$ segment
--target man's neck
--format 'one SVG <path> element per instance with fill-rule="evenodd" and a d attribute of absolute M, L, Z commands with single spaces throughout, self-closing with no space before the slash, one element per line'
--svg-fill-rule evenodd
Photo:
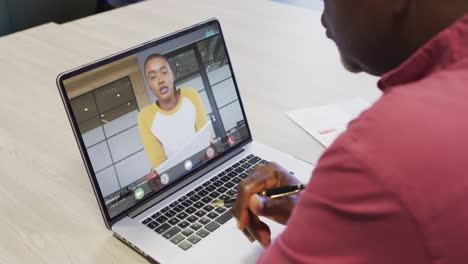
<path fill-rule="evenodd" d="M 468 3 L 463 0 L 453 0 L 442 3 L 437 0 L 421 0 L 426 1 L 427 5 L 419 3 L 418 12 L 413 16 L 409 18 L 410 22 L 405 25 L 406 29 L 400 37 L 402 45 L 400 46 L 399 51 L 394 57 L 398 63 L 391 66 L 396 66 L 398 65 L 413 54 L 426 43 L 434 37 L 466 14 L 468 14 Z"/>

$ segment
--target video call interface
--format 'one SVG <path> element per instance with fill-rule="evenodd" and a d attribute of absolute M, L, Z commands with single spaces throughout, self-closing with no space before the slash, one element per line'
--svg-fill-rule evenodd
<path fill-rule="evenodd" d="M 216 25 L 210 25 L 158 45 L 63 81 L 72 109 L 72 113 L 77 123 L 102 195 L 111 218 L 155 193 L 163 191 L 181 178 L 248 138 L 248 131 L 237 94 L 223 40 Z"/>

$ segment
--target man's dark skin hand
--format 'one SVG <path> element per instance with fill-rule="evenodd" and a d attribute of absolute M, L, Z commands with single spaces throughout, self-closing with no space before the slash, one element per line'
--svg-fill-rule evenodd
<path fill-rule="evenodd" d="M 432 38 L 468 12 L 468 0 L 462 0 L 406 0 L 324 0 L 324 11 L 322 17 L 322 24 L 327 29 L 326 36 L 334 41 L 340 53 L 343 66 L 349 71 L 354 73 L 363 72 L 376 76 L 380 76 L 399 66 L 417 50 Z M 265 216 L 280 223 L 285 224 L 294 207 L 297 196 L 290 197 L 279 200 L 263 199 L 255 194 L 267 188 L 277 187 L 296 183 L 299 181 L 274 162 L 265 166 L 259 166 L 239 185 L 237 201 L 233 208 L 233 214 L 238 222 L 238 226 L 251 241 L 257 240 L 265 247 L 270 244 L 270 232 L 268 226 L 260 220 L 258 216 Z"/>
<path fill-rule="evenodd" d="M 294 195 L 278 199 L 270 199 L 256 194 L 266 189 L 289 185 L 296 185 L 301 182 L 286 170 L 274 162 L 271 162 L 265 165 L 257 165 L 251 174 L 239 184 L 236 204 L 234 206 L 232 210 L 233 214 L 238 221 L 238 227 L 247 237 L 252 242 L 256 240 L 263 246 L 267 247 L 271 241 L 269 228 L 264 222 L 260 221 L 259 216 L 266 217 L 281 224 L 285 225 L 297 201 L 298 195 Z"/>

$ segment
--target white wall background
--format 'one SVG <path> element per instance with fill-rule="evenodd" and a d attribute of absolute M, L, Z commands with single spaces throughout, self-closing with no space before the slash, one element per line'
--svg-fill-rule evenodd
<path fill-rule="evenodd" d="M 323 8 L 323 0 L 272 0 L 274 1 L 289 4 L 303 7 L 313 9 L 322 10 Z"/>
<path fill-rule="evenodd" d="M 217 106 L 219 107 L 222 120 L 226 130 L 233 128 L 237 122 L 243 119 L 234 84 L 230 71 L 229 66 L 226 65 L 207 73 L 209 81 L 212 86 L 212 90 L 214 94 Z M 195 88 L 199 93 L 206 110 L 207 114 L 211 114 L 212 110 L 200 76 L 183 83 L 178 84 L 178 88 L 189 88 L 187 87 Z"/>
<path fill-rule="evenodd" d="M 104 196 L 108 195 L 144 176 L 151 170 L 151 166 L 143 148 L 137 124 L 137 119 L 138 111 L 136 110 L 111 121 L 110 122 L 83 134 L 83 138 L 88 149 L 88 152 L 100 186 Z M 105 141 L 104 132 L 107 137 Z"/>

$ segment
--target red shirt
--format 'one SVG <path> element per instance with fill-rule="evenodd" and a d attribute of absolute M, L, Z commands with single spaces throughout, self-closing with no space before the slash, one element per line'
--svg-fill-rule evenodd
<path fill-rule="evenodd" d="M 385 75 L 378 83 L 384 93 L 380 100 L 350 124 L 347 131 L 339 137 L 321 158 L 307 188 L 302 194 L 298 204 L 290 218 L 286 229 L 265 252 L 258 262 L 263 263 L 374 264 L 418 264 L 422 263 L 453 264 L 468 264 L 468 15 L 439 34 L 396 69 Z"/>

